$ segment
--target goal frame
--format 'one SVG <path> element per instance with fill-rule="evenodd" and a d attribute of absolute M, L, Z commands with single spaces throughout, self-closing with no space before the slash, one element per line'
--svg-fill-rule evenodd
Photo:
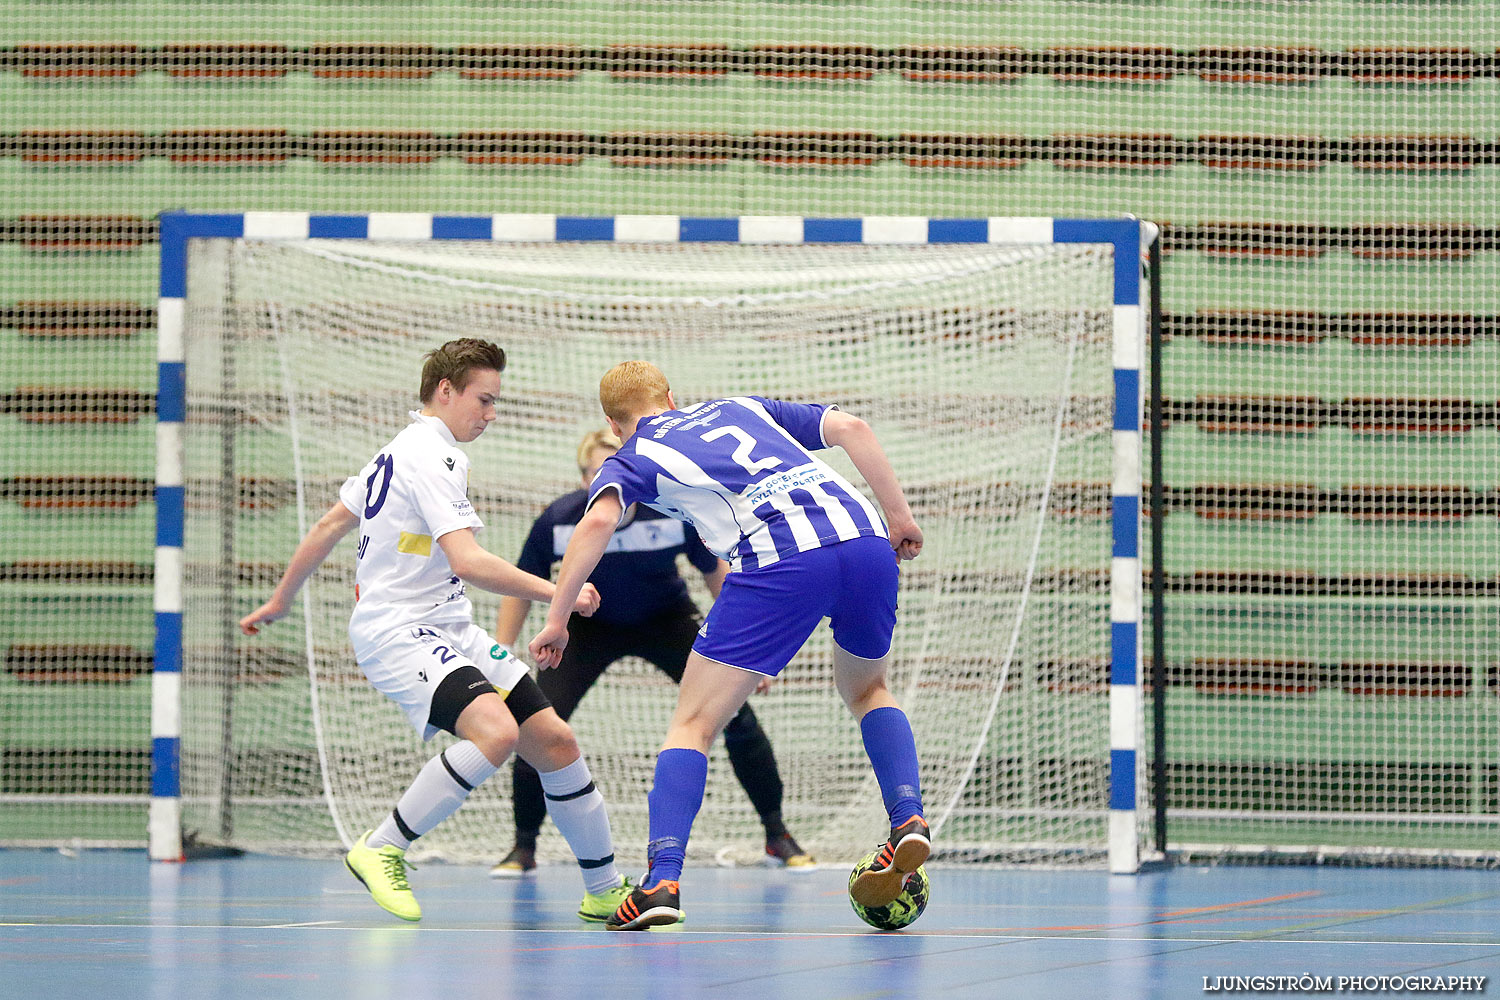
<path fill-rule="evenodd" d="M 1142 367 L 1147 318 L 1143 302 L 1142 252 L 1154 239 L 1156 226 L 1134 218 L 1094 219 L 1039 217 L 950 218 L 893 216 L 831 218 L 792 216 L 695 217 L 664 215 L 573 216 L 546 214 L 447 215 L 424 213 L 325 214 L 290 211 L 227 213 L 161 213 L 157 351 L 158 369 L 155 484 L 156 520 L 153 608 L 155 622 L 151 722 L 152 756 L 147 853 L 152 860 L 183 861 L 180 765 L 185 559 L 186 293 L 191 239 L 270 240 L 333 239 L 465 240 L 550 243 L 581 241 L 673 243 L 1099 244 L 1113 247 L 1113 371 L 1110 592 L 1108 869 L 1113 873 L 1137 873 L 1141 865 L 1140 816 L 1146 806 L 1141 778 L 1143 761 L 1141 504 L 1143 435 Z"/>

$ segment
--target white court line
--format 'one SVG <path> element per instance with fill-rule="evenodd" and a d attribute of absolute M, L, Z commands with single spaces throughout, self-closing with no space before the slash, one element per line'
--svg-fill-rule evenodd
<path fill-rule="evenodd" d="M 1387 940 L 1236 938 L 1088 935 L 1067 934 L 1041 935 L 917 932 L 907 929 L 890 939 L 930 939 L 996 941 L 1054 941 L 1115 943 L 1178 944 L 1309 945 L 1355 947 L 1447 947 L 1471 949 L 1500 947 L 1500 940 L 1478 942 L 1421 940 L 1409 938 Z M 81 929 L 214 930 L 254 930 L 304 927 L 317 930 L 359 932 L 389 928 L 394 925 L 375 927 L 356 925 L 340 925 L 335 921 L 269 925 L 242 924 L 90 923 L 48 922 L 0 925 Z M 684 927 L 678 930 L 653 932 L 653 939 L 667 940 L 682 934 L 691 934 L 703 937 L 742 937 L 762 939 L 870 938 L 870 932 L 764 931 L 695 931 Z M 567 928 L 439 927 L 422 925 L 422 933 L 494 934 L 499 933 L 565 935 L 608 933 L 596 927 Z M 629 941 L 640 941 L 640 936 L 632 935 Z"/>

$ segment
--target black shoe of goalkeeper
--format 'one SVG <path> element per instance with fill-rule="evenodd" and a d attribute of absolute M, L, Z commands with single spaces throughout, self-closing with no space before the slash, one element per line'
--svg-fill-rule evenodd
<path fill-rule="evenodd" d="M 489 876 L 493 878 L 518 878 L 533 874 L 536 869 L 535 848 L 517 845 L 498 863 L 490 869 Z"/>
<path fill-rule="evenodd" d="M 785 832 L 778 836 L 766 838 L 765 851 L 770 863 L 783 865 L 789 868 L 799 868 L 812 867 L 816 865 L 815 859 L 799 845 L 790 833 Z"/>

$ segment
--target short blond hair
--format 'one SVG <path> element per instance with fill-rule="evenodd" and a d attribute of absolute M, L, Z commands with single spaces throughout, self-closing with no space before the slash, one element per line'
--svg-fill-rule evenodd
<path fill-rule="evenodd" d="M 607 429 L 599 429 L 587 433 L 580 441 L 577 451 L 577 464 L 580 472 L 586 471 L 588 460 L 592 452 L 598 448 L 606 448 L 617 452 L 621 446 L 619 438 L 611 431 Z"/>
<path fill-rule="evenodd" d="M 664 374 L 654 365 L 645 361 L 634 360 L 620 363 L 608 371 L 601 380 L 599 388 L 600 403 L 606 416 L 622 424 L 639 417 L 657 407 L 667 407 L 670 387 Z"/>

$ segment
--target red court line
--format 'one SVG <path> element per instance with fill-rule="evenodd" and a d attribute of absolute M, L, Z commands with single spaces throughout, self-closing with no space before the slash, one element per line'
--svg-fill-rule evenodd
<path fill-rule="evenodd" d="M 1321 895 L 1321 891 L 1311 890 L 1258 899 L 1173 911 L 1161 914 L 1163 918 L 1197 913 L 1212 912 L 1238 908 L 1262 905 L 1268 903 L 1278 902 Z"/>
<path fill-rule="evenodd" d="M 1238 922 L 1258 922 L 1283 921 L 1287 919 L 1287 914 L 1271 913 L 1260 915 L 1247 915 L 1224 918 L 1196 918 L 1153 921 L 1157 923 L 1177 926 L 1190 925 L 1210 925 L 1225 926 Z M 1337 911 L 1305 913 L 1304 920 L 1334 920 L 1357 919 L 1387 915 L 1395 911 L 1384 910 Z"/>
<path fill-rule="evenodd" d="M 1289 894 L 1180 910 L 1163 913 L 1151 920 L 1119 924 L 1110 924 L 1038 927 L 1030 930 L 1055 931 L 1077 931 L 1127 928 L 1173 922 L 1170 918 L 1196 914 L 1219 912 L 1321 895 L 1321 891 L 1309 890 Z"/>

